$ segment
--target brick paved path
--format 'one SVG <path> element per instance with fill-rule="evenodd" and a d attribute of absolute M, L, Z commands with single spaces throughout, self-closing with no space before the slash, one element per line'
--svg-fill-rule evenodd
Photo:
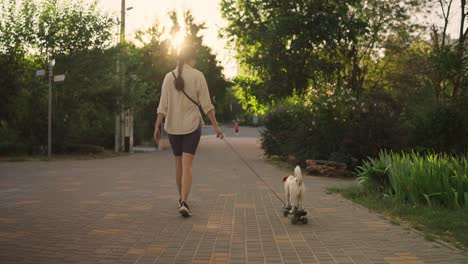
<path fill-rule="evenodd" d="M 468 263 L 468 256 L 426 240 L 419 235 L 391 224 L 365 209 L 341 198 L 325 194 L 325 187 L 350 183 L 345 181 L 308 176 L 305 180 L 308 190 L 305 205 L 309 212 L 309 225 L 292 226 L 282 215 L 280 202 L 240 161 L 223 142 L 210 136 L 202 139 L 194 170 L 194 183 L 189 201 L 195 216 L 186 220 L 177 214 L 177 194 L 174 182 L 172 157 L 170 150 L 100 160 L 4 163 L 0 163 L 0 263 L 247 263 L 459 263 Z M 230 141 L 277 191 L 281 192 L 284 172 L 266 163 L 262 158 L 254 137 L 231 137 Z M 251 131 L 241 128 L 241 134 L 257 135 Z"/>

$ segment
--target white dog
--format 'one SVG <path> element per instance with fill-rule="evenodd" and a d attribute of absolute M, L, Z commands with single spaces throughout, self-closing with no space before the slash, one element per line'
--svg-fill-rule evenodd
<path fill-rule="evenodd" d="M 285 176 L 283 179 L 286 199 L 287 202 L 286 209 L 290 210 L 290 213 L 294 213 L 298 210 L 302 210 L 303 201 L 305 190 L 304 181 L 303 183 L 303 178 L 300 166 L 296 166 L 294 171 L 294 175 Z"/>

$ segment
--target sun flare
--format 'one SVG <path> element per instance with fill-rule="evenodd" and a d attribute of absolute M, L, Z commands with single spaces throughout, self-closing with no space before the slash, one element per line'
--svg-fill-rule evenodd
<path fill-rule="evenodd" d="M 178 50 L 183 46 L 185 38 L 185 33 L 182 29 L 181 31 L 178 31 L 172 39 L 172 44 L 175 49 Z"/>

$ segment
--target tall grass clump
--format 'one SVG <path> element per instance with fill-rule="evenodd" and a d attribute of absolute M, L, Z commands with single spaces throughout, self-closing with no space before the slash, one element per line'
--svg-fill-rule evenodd
<path fill-rule="evenodd" d="M 438 205 L 449 208 L 457 209 L 463 207 L 468 207 L 468 154 L 457 157 L 449 156 L 445 154 L 431 154 L 423 155 L 415 152 L 407 153 L 396 153 L 381 151 L 378 157 L 374 159 L 370 158 L 356 169 L 358 176 L 358 182 L 365 188 L 370 191 L 376 191 L 386 196 L 391 196 L 403 202 L 413 204 L 421 204 L 429 206 Z"/>

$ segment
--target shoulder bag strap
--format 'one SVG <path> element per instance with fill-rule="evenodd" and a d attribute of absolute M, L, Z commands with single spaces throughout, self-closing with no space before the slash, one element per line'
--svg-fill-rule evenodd
<path fill-rule="evenodd" d="M 200 112 L 203 113 L 203 111 L 200 104 L 199 104 L 186 93 L 185 90 L 182 90 L 182 91 L 186 97 L 198 107 Z M 171 72 L 173 75 L 176 80 L 177 78 L 174 72 L 172 70 Z"/>

